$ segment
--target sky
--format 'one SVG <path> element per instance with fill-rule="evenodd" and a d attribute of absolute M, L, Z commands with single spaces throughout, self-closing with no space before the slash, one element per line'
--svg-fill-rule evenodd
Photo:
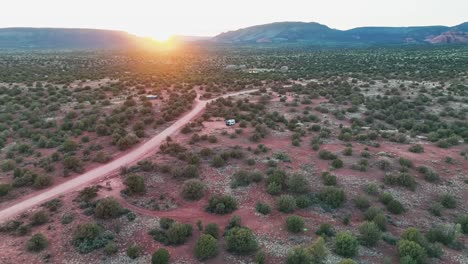
<path fill-rule="evenodd" d="M 238 0 L 232 1 L 218 0 L 80 0 L 3 0 L 0 18 L 0 27 L 52 27 L 112 29 L 123 30 L 137 35 L 163 39 L 173 35 L 211 36 L 227 31 L 254 25 L 284 21 L 318 22 L 337 29 L 348 29 L 361 26 L 402 26 L 445 25 L 452 26 L 468 21 L 468 0 L 280 0 Z"/>

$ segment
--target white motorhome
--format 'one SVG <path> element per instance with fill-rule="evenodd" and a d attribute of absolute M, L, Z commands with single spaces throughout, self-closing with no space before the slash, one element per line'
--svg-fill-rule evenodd
<path fill-rule="evenodd" d="M 228 126 L 232 126 L 236 124 L 236 123 L 235 119 L 227 119 L 226 121 L 225 119 L 225 124 Z"/>

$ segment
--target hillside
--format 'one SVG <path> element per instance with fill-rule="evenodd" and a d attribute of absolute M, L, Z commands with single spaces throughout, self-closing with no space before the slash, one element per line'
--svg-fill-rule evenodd
<path fill-rule="evenodd" d="M 214 38 L 215 41 L 223 43 L 279 43 L 302 42 L 321 44 L 349 45 L 362 44 L 381 44 L 385 45 L 390 44 L 421 43 L 468 43 L 468 22 L 454 27 L 438 26 L 412 27 L 361 27 L 343 31 L 331 28 L 317 23 L 291 22 L 280 22 L 270 24 L 255 26 L 223 33 Z"/>
<path fill-rule="evenodd" d="M 56 48 L 63 49 L 110 49 L 134 47 L 143 43 L 144 39 L 135 36 L 122 31 L 90 29 L 76 29 L 54 28 L 4 28 L 0 30 L 0 48 L 5 49 L 10 49 L 14 48 L 19 49 L 25 48 L 46 49 Z"/>

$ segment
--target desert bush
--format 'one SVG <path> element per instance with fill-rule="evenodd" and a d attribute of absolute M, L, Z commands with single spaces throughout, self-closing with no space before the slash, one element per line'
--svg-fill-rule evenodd
<path fill-rule="evenodd" d="M 34 187 L 38 189 L 42 189 L 48 187 L 53 184 L 53 179 L 51 176 L 45 175 L 38 175 L 34 180 Z"/>
<path fill-rule="evenodd" d="M 117 244 L 113 241 L 108 242 L 104 248 L 104 252 L 108 255 L 113 255 L 117 253 L 118 252 L 118 248 Z"/>
<path fill-rule="evenodd" d="M 287 264 L 301 264 L 305 263 L 310 264 L 321 264 L 325 263 L 326 257 L 327 259 L 328 252 L 325 245 L 325 241 L 322 237 L 318 237 L 310 246 L 304 247 L 295 247 L 288 253 L 286 261 Z"/>
<path fill-rule="evenodd" d="M 5 196 L 10 192 L 12 188 L 11 184 L 0 184 L 0 197 Z"/>
<path fill-rule="evenodd" d="M 260 202 L 259 201 L 256 205 L 256 211 L 264 215 L 268 215 L 271 211 L 271 206 L 268 204 Z"/>
<path fill-rule="evenodd" d="M 224 166 L 226 163 L 226 161 L 219 155 L 215 155 L 217 156 L 214 156 L 211 162 L 211 166 L 215 168 L 219 168 Z"/>
<path fill-rule="evenodd" d="M 218 243 L 217 239 L 210 235 L 204 234 L 203 233 L 197 241 L 195 248 L 195 255 L 198 259 L 202 261 L 211 258 L 215 257 L 218 253 Z"/>
<path fill-rule="evenodd" d="M 235 227 L 228 230 L 225 237 L 227 248 L 229 251 L 240 254 L 247 254 L 252 252 L 256 250 L 258 246 L 254 233 L 249 229 L 245 227 Z"/>
<path fill-rule="evenodd" d="M 327 150 L 322 150 L 320 151 L 319 152 L 319 158 L 325 160 L 332 160 L 337 159 L 337 156 L 333 153 Z"/>
<path fill-rule="evenodd" d="M 401 157 L 399 159 L 399 163 L 402 167 L 406 168 L 410 168 L 413 167 L 413 164 L 411 160 Z"/>
<path fill-rule="evenodd" d="M 381 237 L 381 231 L 380 229 L 375 223 L 371 222 L 364 222 L 359 228 L 360 236 L 359 238 L 362 244 L 366 246 L 375 246 L 380 239 Z"/>
<path fill-rule="evenodd" d="M 417 185 L 416 181 L 413 176 L 412 176 L 407 173 L 400 173 L 398 174 L 386 174 L 384 177 L 384 183 L 387 184 L 392 185 L 396 185 L 406 187 L 413 191 L 415 190 Z"/>
<path fill-rule="evenodd" d="M 170 259 L 170 255 L 168 251 L 166 249 L 162 248 L 159 249 L 153 253 L 151 260 L 151 263 L 154 264 L 168 264 Z"/>
<path fill-rule="evenodd" d="M 347 156 L 351 156 L 353 152 L 353 149 L 350 147 L 348 147 L 344 149 L 342 153 L 343 153 L 343 155 Z"/>
<path fill-rule="evenodd" d="M 309 183 L 304 175 L 296 173 L 295 173 L 291 175 L 287 181 L 288 190 L 293 193 L 299 194 L 306 193 L 310 190 L 310 188 Z"/>
<path fill-rule="evenodd" d="M 424 148 L 423 146 L 419 144 L 414 144 L 416 145 L 412 145 L 408 150 L 411 152 L 416 153 L 422 153 L 424 152 Z"/>
<path fill-rule="evenodd" d="M 41 233 L 38 233 L 34 235 L 27 241 L 26 247 L 28 251 L 37 252 L 41 251 L 47 247 L 49 243 L 46 237 Z"/>
<path fill-rule="evenodd" d="M 235 198 L 231 196 L 225 195 L 215 195 L 210 198 L 207 205 L 206 210 L 207 211 L 211 213 L 221 214 L 225 214 L 230 213 L 237 209 L 237 202 Z"/>
<path fill-rule="evenodd" d="M 378 194 L 379 192 L 379 186 L 378 188 L 377 184 L 373 183 L 369 183 L 365 185 L 363 189 L 364 189 L 364 190 L 368 195 L 372 195 L 374 196 Z"/>
<path fill-rule="evenodd" d="M 74 245 L 80 253 L 88 253 L 96 249 L 104 247 L 109 241 L 113 240 L 113 234 L 103 231 L 102 227 L 92 222 L 89 223 L 80 224 L 76 229 L 73 234 L 73 241 L 72 241 Z"/>
<path fill-rule="evenodd" d="M 439 174 L 437 173 L 431 168 L 424 166 L 420 166 L 419 168 L 418 166 L 418 171 L 424 175 L 424 179 L 429 182 L 435 182 L 439 180 Z"/>
<path fill-rule="evenodd" d="M 332 167 L 336 169 L 342 168 L 344 165 L 343 161 L 341 159 L 337 158 L 333 159 L 333 160 L 331 164 Z"/>
<path fill-rule="evenodd" d="M 337 179 L 335 175 L 333 175 L 329 172 L 322 172 L 322 175 L 321 175 L 324 185 L 329 186 L 335 186 L 337 183 Z"/>
<path fill-rule="evenodd" d="M 382 170 L 384 171 L 388 171 L 392 168 L 392 164 L 390 160 L 388 158 L 382 157 L 377 162 L 377 167 Z"/>
<path fill-rule="evenodd" d="M 141 255 L 142 251 L 142 249 L 139 245 L 135 244 L 132 245 L 128 247 L 126 252 L 128 257 L 132 259 L 136 259 L 137 258 Z"/>
<path fill-rule="evenodd" d="M 210 235 L 215 238 L 218 239 L 219 235 L 219 226 L 217 224 L 213 223 L 210 223 L 206 225 L 204 231 L 205 234 Z"/>
<path fill-rule="evenodd" d="M 191 179 L 185 181 L 182 187 L 182 197 L 187 200 L 192 200 L 194 201 L 199 200 L 204 196 L 206 188 L 205 184 L 199 180 L 195 179 Z"/>
<path fill-rule="evenodd" d="M 356 262 L 351 259 L 345 259 L 341 260 L 338 264 L 357 264 Z"/>
<path fill-rule="evenodd" d="M 447 193 L 443 193 L 439 198 L 440 203 L 446 208 L 450 208 L 451 209 L 456 208 L 457 204 L 457 201 L 454 195 Z"/>
<path fill-rule="evenodd" d="M 315 233 L 320 236 L 324 236 L 331 237 L 335 235 L 335 231 L 332 225 L 328 223 L 324 223 L 320 225 L 318 229 Z"/>
<path fill-rule="evenodd" d="M 266 255 L 264 251 L 260 251 L 255 255 L 254 262 L 256 264 L 265 264 L 266 262 Z"/>
<path fill-rule="evenodd" d="M 403 205 L 398 200 L 394 199 L 387 204 L 387 208 L 391 213 L 396 214 L 400 214 L 406 211 Z"/>
<path fill-rule="evenodd" d="M 457 219 L 457 223 L 460 224 L 461 230 L 462 233 L 467 234 L 468 234 L 468 215 L 463 215 L 465 216 L 462 216 Z"/>
<path fill-rule="evenodd" d="M 456 225 L 452 225 L 446 224 L 448 225 L 439 225 L 428 230 L 427 234 L 426 232 L 426 237 L 429 242 L 433 243 L 437 242 L 441 243 L 446 246 L 447 246 L 451 244 L 456 240 L 457 236 L 457 229 Z"/>
<path fill-rule="evenodd" d="M 95 210 L 95 216 L 98 218 L 103 219 L 107 219 L 119 217 L 123 212 L 123 209 L 119 203 L 112 197 L 108 197 L 100 200 L 97 204 Z"/>
<path fill-rule="evenodd" d="M 397 247 L 398 253 L 401 259 L 408 258 L 416 263 L 421 264 L 419 263 L 424 263 L 426 258 L 426 253 L 423 247 L 421 246 L 417 243 L 413 241 L 403 239 L 399 241 Z M 408 262 L 406 263 L 410 263 L 412 262 Z"/>
<path fill-rule="evenodd" d="M 143 177 L 139 175 L 132 174 L 125 179 L 124 183 L 127 187 L 126 191 L 131 195 L 136 194 L 141 194 L 145 192 L 146 190 L 145 182 Z"/>
<path fill-rule="evenodd" d="M 278 198 L 277 203 L 277 209 L 281 212 L 285 213 L 289 213 L 293 212 L 296 208 L 296 201 L 293 196 L 289 195 L 282 195 Z"/>
<path fill-rule="evenodd" d="M 358 250 L 359 243 L 355 236 L 353 235 L 349 232 L 341 232 L 336 235 L 334 245 L 334 249 L 337 254 L 344 257 L 352 257 L 356 255 Z"/>
<path fill-rule="evenodd" d="M 49 215 L 46 210 L 41 210 L 36 212 L 31 216 L 30 220 L 32 225 L 36 226 L 44 224 L 49 220 Z"/>
<path fill-rule="evenodd" d="M 61 219 L 61 223 L 64 225 L 70 224 L 75 218 L 75 214 L 71 213 L 66 213 L 62 215 Z"/>
<path fill-rule="evenodd" d="M 343 189 L 335 187 L 329 186 L 328 186 L 319 193 L 318 197 L 321 202 L 326 205 L 332 208 L 337 208 L 342 206 L 346 199 L 345 193 L 344 193 Z"/>
<path fill-rule="evenodd" d="M 293 215 L 294 216 L 291 216 L 287 217 L 286 222 L 286 226 L 288 231 L 294 233 L 298 233 L 302 231 L 303 231 L 304 225 L 304 220 L 302 217 Z"/>
<path fill-rule="evenodd" d="M 354 203 L 357 208 L 361 210 L 364 210 L 370 207 L 370 203 L 369 199 L 365 196 L 364 195 L 360 195 L 354 199 Z"/>
<path fill-rule="evenodd" d="M 187 240 L 192 234 L 192 226 L 189 224 L 175 223 L 171 225 L 167 231 L 167 236 L 169 244 L 177 245 L 185 243 Z"/>
<path fill-rule="evenodd" d="M 91 187 L 87 187 L 82 190 L 78 196 L 78 199 L 82 201 L 89 201 L 94 198 L 97 197 L 98 187 L 99 186 L 93 186 Z"/>
<path fill-rule="evenodd" d="M 443 208 L 444 208 L 442 204 L 438 202 L 433 202 L 428 209 L 428 210 L 432 215 L 437 216 L 441 216 Z"/>

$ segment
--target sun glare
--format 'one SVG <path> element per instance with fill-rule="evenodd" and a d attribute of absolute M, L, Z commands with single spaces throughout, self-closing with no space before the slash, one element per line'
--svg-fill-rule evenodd
<path fill-rule="evenodd" d="M 151 37 L 151 39 L 157 42 L 167 42 L 174 36 L 170 34 L 159 33 L 161 34 L 153 34 Z"/>

